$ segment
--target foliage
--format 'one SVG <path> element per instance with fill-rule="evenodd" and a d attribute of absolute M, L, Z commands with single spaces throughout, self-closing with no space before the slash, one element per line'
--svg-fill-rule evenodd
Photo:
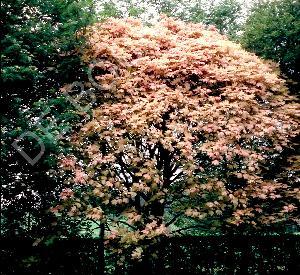
<path fill-rule="evenodd" d="M 246 22 L 244 31 L 241 42 L 246 48 L 256 53 L 264 58 L 273 60 L 280 63 L 280 66 L 283 72 L 294 79 L 299 81 L 300 77 L 300 72 L 299 68 L 300 60 L 300 5 L 299 1 L 289 0 L 276 0 L 274 1 L 260 1 L 255 5 L 254 5 Z"/>
<path fill-rule="evenodd" d="M 259 1 L 253 5 L 250 16 L 243 27 L 246 1 L 228 0 L 217 1 L 149 0 L 94 1 L 90 0 L 2 0 L 1 5 L 1 161 L 1 235 L 8 237 L 36 237 L 37 252 L 27 251 L 23 258 L 13 257 L 17 274 L 25 265 L 28 272 L 38 272 L 36 268 L 55 271 L 55 261 L 61 258 L 57 272 L 69 272 L 72 268 L 82 274 L 104 266 L 94 263 L 103 261 L 102 227 L 105 222 L 107 243 L 113 252 L 117 252 L 116 262 L 122 262 L 126 251 L 129 257 L 141 261 L 141 256 L 153 256 L 153 265 L 159 269 L 162 262 L 154 264 L 156 256 L 165 260 L 164 273 L 174 257 L 168 252 L 155 253 L 156 241 L 178 235 L 203 236 L 231 231 L 240 232 L 295 232 L 299 223 L 299 215 L 296 211 L 299 203 L 299 158 L 291 147 L 290 138 L 297 134 L 296 105 L 290 104 L 293 99 L 287 95 L 284 81 L 280 80 L 273 71 L 273 65 L 260 60 L 218 34 L 215 29 L 235 40 L 243 33 L 242 42 L 244 47 L 267 59 L 279 62 L 281 70 L 290 77 L 299 82 L 299 2 L 290 0 Z M 94 109 L 92 122 L 88 123 L 89 115 L 78 111 L 58 90 L 65 84 L 73 81 L 86 81 L 85 89 L 93 87 L 97 98 Z M 78 252 L 79 266 L 63 262 L 63 251 L 59 248 L 49 256 L 50 248 L 61 237 L 95 236 L 101 239 L 85 251 Z M 27 131 L 34 133 L 45 146 L 44 157 L 33 167 L 10 145 Z M 165 18 L 157 25 L 147 28 L 132 20 L 110 21 L 90 27 L 86 27 L 97 19 L 131 17 L 140 18 L 149 25 L 157 20 L 162 13 L 182 20 L 201 24 L 191 25 Z M 19 143 L 32 158 L 40 151 L 40 146 L 34 137 L 26 136 Z M 183 249 L 188 261 L 197 254 L 186 247 L 194 244 L 193 240 Z M 88 36 L 91 48 L 84 48 L 83 65 L 80 57 Z M 62 204 L 52 208 L 54 215 L 48 210 L 60 197 Z M 172 253 L 183 260 L 180 250 L 176 248 Z M 57 173 L 52 173 L 57 165 L 57 158 L 61 166 Z M 86 80 L 90 69 L 95 79 Z M 108 269 L 113 270 L 117 267 L 111 261 Z M 174 271 L 182 268 L 175 262 Z M 74 148 L 70 148 L 69 141 L 74 141 Z M 202 24 L 215 26 L 207 29 Z M 69 92 L 71 85 L 62 89 Z M 240 253 L 238 247 L 233 254 Z M 62 192 L 65 183 L 69 184 Z"/>
<path fill-rule="evenodd" d="M 116 4 L 113 2 L 105 2 L 101 5 L 101 9 L 98 13 L 98 16 L 100 20 L 106 19 L 110 17 L 114 17 L 116 18 L 121 17 L 121 13 L 118 9 Z"/>
<path fill-rule="evenodd" d="M 241 28 L 241 23 L 243 20 L 240 15 L 241 5 L 239 1 L 235 0 L 224 0 L 215 2 L 211 0 L 194 1 L 180 0 L 123 0 L 119 1 L 99 1 L 102 3 L 99 15 L 101 19 L 109 17 L 122 18 L 133 17 L 142 19 L 146 23 L 153 23 L 157 20 L 159 15 L 163 14 L 184 20 L 190 22 L 201 22 L 210 25 L 215 25 L 219 31 L 230 36 L 232 38 L 237 38 L 237 33 Z"/>
<path fill-rule="evenodd" d="M 47 81 L 51 81 L 51 77 L 58 76 L 61 72 L 60 67 L 56 67 L 59 59 L 63 63 L 58 66 L 67 66 L 67 60 L 63 60 L 61 55 L 72 50 L 77 42 L 74 35 L 77 30 L 86 26 L 90 21 L 89 16 L 91 1 L 89 0 L 76 1 L 62 0 L 47 1 L 33 0 L 16 0 L 12 5 L 11 1 L 1 1 L 1 21 L 2 29 L 1 33 L 2 63 L 2 79 L 5 87 L 11 83 L 15 86 L 22 81 L 22 87 L 19 93 L 24 93 L 28 96 L 29 90 L 24 87 L 31 85 L 43 85 L 44 89 Z M 9 91 L 14 94 L 17 91 Z M 50 85 L 54 84 L 53 79 Z M 31 92 L 37 92 L 36 89 Z M 63 71 L 67 72 L 68 68 Z"/>
<path fill-rule="evenodd" d="M 2 140 L 3 144 L 1 152 L 1 158 L 4 165 L 1 168 L 1 178 L 2 182 L 1 189 L 1 233 L 5 236 L 23 235 L 26 236 L 40 236 L 52 230 L 49 227 L 54 220 L 51 216 L 48 210 L 58 195 L 62 187 L 60 182 L 52 178 L 47 175 L 49 169 L 55 167 L 56 163 L 56 155 L 68 152 L 68 147 L 61 142 L 67 143 L 67 135 L 70 131 L 74 122 L 78 122 L 80 117 L 68 101 L 62 96 L 52 99 L 37 101 L 29 110 L 17 111 L 12 125 L 3 125 L 2 130 Z M 21 139 L 18 144 L 32 159 L 39 154 L 41 148 L 38 142 L 42 142 L 45 147 L 45 150 L 41 160 L 33 166 L 24 159 L 12 145 L 15 140 L 24 133 L 30 133 L 36 133 L 38 140 L 32 136 L 28 135 Z M 64 139 L 59 135 L 66 134 Z"/>
<path fill-rule="evenodd" d="M 201 22 L 208 25 L 214 25 L 221 33 L 226 34 L 235 39 L 237 33 L 241 27 L 238 21 L 239 17 L 239 14 L 241 10 L 241 6 L 240 2 L 235 0 L 209 1 L 177 1 L 153 1 L 158 4 L 157 8 L 160 13 L 163 13 L 169 16 L 174 16 L 189 22 L 199 23 Z"/>
<path fill-rule="evenodd" d="M 271 164 L 273 158 L 289 145 L 291 140 L 299 131 L 295 110 L 299 107 L 287 93 L 284 80 L 280 79 L 270 64 L 243 50 L 239 45 L 229 41 L 213 27 L 206 28 L 201 24 L 185 23 L 164 16 L 160 22 L 151 27 L 144 26 L 136 19 L 110 19 L 101 24 L 96 24 L 88 30 L 89 47 L 85 50 L 82 59 L 89 65 L 94 77 L 85 83 L 86 90 L 93 86 L 100 106 L 94 108 L 92 120 L 81 127 L 73 136 L 73 143 L 77 150 L 76 154 L 70 154 L 60 159 L 60 167 L 57 172 L 63 176 L 68 186 L 60 193 L 61 203 L 51 210 L 55 213 L 65 213 L 76 218 L 86 218 L 107 224 L 107 242 L 120 254 L 120 248 L 129 250 L 130 257 L 139 260 L 147 251 L 147 246 L 166 236 L 178 235 L 193 227 L 215 229 L 225 232 L 230 225 L 239 228 L 258 228 L 278 222 L 297 220 L 296 211 L 299 198 L 299 189 L 291 183 L 285 183 L 264 177 L 264 168 Z M 188 226 L 176 223 L 181 216 L 195 224 Z M 62 90 L 67 91 L 72 87 L 67 84 Z M 120 265 L 126 255 L 119 257 Z"/>
<path fill-rule="evenodd" d="M 84 41 L 78 37 L 78 32 L 84 32 L 84 28 L 92 22 L 93 18 L 90 14 L 93 10 L 93 2 L 89 0 L 74 1 L 66 0 L 53 0 L 49 1 L 33 0 L 17 0 L 13 1 L 3 0 L 1 4 L 1 109 L 1 161 L 1 234 L 12 236 L 18 235 L 29 236 L 38 236 L 48 232 L 53 219 L 48 211 L 59 190 L 60 183 L 53 178 L 47 176 L 48 170 L 55 165 L 56 159 L 55 155 L 66 151 L 57 140 L 57 136 L 63 132 L 68 132 L 79 117 L 70 103 L 62 96 L 57 94 L 58 88 L 66 82 L 72 81 L 83 73 L 80 59 L 75 51 Z M 38 142 L 33 136 L 26 136 L 18 143 L 32 159 L 40 152 L 39 140 L 45 147 L 45 152 L 42 159 L 34 166 L 28 163 L 18 151 L 12 147 L 12 143 L 28 130 L 38 136 Z"/>
<path fill-rule="evenodd" d="M 220 32 L 224 34 L 226 34 L 233 38 L 236 38 L 238 30 L 239 32 L 241 28 L 239 21 L 238 23 L 238 19 L 239 20 L 241 21 L 242 19 L 239 15 L 241 11 L 241 5 L 238 1 L 232 0 L 223 0 L 212 8 L 209 12 L 206 19 L 204 21 L 205 23 L 215 25 Z"/>

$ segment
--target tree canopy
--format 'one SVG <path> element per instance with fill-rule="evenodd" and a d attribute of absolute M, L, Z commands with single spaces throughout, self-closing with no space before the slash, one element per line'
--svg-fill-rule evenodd
<path fill-rule="evenodd" d="M 57 138 L 59 134 L 71 128 L 71 124 L 78 118 L 72 107 L 64 97 L 58 94 L 58 88 L 66 83 L 74 80 L 74 75 L 79 78 L 82 71 L 81 61 L 77 52 L 83 41 L 78 35 L 79 31 L 83 32 L 85 27 L 93 22 L 93 2 L 89 0 L 76 1 L 62 0 L 45 1 L 37 0 L 17 0 L 13 1 L 3 0 L 1 6 L 1 137 L 1 234 L 12 236 L 34 236 L 44 234 L 44 229 L 48 227 L 53 220 L 47 212 L 58 192 L 60 183 L 47 176 L 47 172 L 55 163 L 55 155 L 64 150 L 60 145 Z M 40 152 L 41 141 L 45 147 L 43 158 L 34 166 L 27 162 L 24 158 L 12 145 L 15 140 L 20 145 L 32 159 Z M 44 128 L 38 127 L 39 122 Z"/>
<path fill-rule="evenodd" d="M 268 165 L 273 157 L 289 146 L 291 138 L 295 137 L 299 131 L 296 110 L 298 106 L 289 95 L 284 82 L 274 70 L 274 64 L 267 63 L 256 56 L 243 50 L 241 46 L 230 41 L 213 27 L 206 27 L 202 24 L 186 23 L 164 16 L 155 26 L 146 26 L 136 19 L 111 19 L 90 27 L 87 33 L 89 44 L 81 58 L 90 67 L 91 77 L 82 84 L 86 89 L 93 89 L 97 103 L 93 110 L 92 120 L 81 126 L 71 139 L 78 153 L 62 157 L 60 161 L 61 173 L 69 186 L 60 195 L 62 203 L 51 209 L 55 213 L 67 213 L 71 216 L 88 218 L 108 225 L 107 239 L 117 249 L 130 249 L 132 258 L 140 258 L 146 245 L 160 237 L 179 233 L 188 228 L 176 223 L 179 217 L 185 216 L 193 226 L 225 230 L 229 226 L 246 226 L 259 227 L 281 221 L 295 219 L 296 202 L 300 192 L 292 183 L 288 184 L 268 178 L 264 178 L 263 167 Z M 75 85 L 66 85 L 61 91 L 71 91 Z"/>
<path fill-rule="evenodd" d="M 299 68 L 300 60 L 300 5 L 299 1 L 289 0 L 282 1 L 278 0 L 273 1 L 258 1 L 257 5 L 254 5 L 248 18 L 245 25 L 243 35 L 241 41 L 246 48 L 256 53 L 264 58 L 273 60 L 279 63 L 281 68 L 284 73 L 296 80 L 299 81 L 300 77 L 300 72 Z"/>

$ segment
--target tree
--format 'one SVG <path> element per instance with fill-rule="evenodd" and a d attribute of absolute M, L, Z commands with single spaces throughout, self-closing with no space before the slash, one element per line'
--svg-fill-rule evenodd
<path fill-rule="evenodd" d="M 84 125 L 73 137 L 74 145 L 77 149 L 77 155 L 67 155 L 61 159 L 59 172 L 67 178 L 68 187 L 61 194 L 61 203 L 52 209 L 53 212 L 67 213 L 74 217 L 83 217 L 108 224 L 106 236 L 112 246 L 117 249 L 130 249 L 132 258 L 139 259 L 143 253 L 147 253 L 146 246 L 164 236 L 182 233 L 193 227 L 220 228 L 224 231 L 227 225 L 242 226 L 260 226 L 292 218 L 295 214 L 298 188 L 262 177 L 262 167 L 270 164 L 273 155 L 278 154 L 289 145 L 289 139 L 298 133 L 298 123 L 294 114 L 297 106 L 288 95 L 284 83 L 267 63 L 222 36 L 213 28 L 208 29 L 199 24 L 189 24 L 164 17 L 158 24 L 152 27 L 144 27 L 139 21 L 131 19 L 122 20 L 114 19 L 92 26 L 89 31 L 90 47 L 86 49 L 82 58 L 90 67 L 93 78 L 85 83 L 86 88 L 94 87 L 101 106 L 94 109 L 92 120 Z M 186 228 L 176 223 L 183 215 L 196 223 Z M 62 90 L 71 89 L 67 84 Z"/>
<path fill-rule="evenodd" d="M 244 47 L 249 50 L 253 51 L 261 57 L 279 62 L 282 72 L 297 81 L 300 79 L 300 72 L 299 68 L 300 58 L 300 6 L 299 1 L 289 0 L 277 0 L 275 1 L 260 1 L 255 5 L 253 7 L 245 25 L 243 35 L 241 41 Z"/>
<path fill-rule="evenodd" d="M 39 0 L 19 0 L 11 1 L 3 0 L 1 4 L 1 116 L 1 212 L 1 233 L 5 236 L 36 236 L 43 235 L 53 220 L 47 211 L 59 192 L 60 183 L 47 176 L 47 172 L 55 163 L 54 155 L 64 151 L 55 137 L 64 130 L 69 130 L 72 124 L 78 117 L 73 107 L 62 95 L 57 93 L 59 87 L 74 80 L 74 75 L 80 78 L 82 71 L 81 60 L 74 50 L 79 49 L 83 41 L 77 33 L 84 32 L 85 27 L 93 21 L 93 1 L 87 0 L 76 1 L 62 0 L 43 1 Z M 20 137 L 19 146 L 23 148 L 30 157 L 34 158 L 41 150 L 39 142 L 42 142 L 45 147 L 43 158 L 33 166 L 29 163 L 23 157 L 11 144 Z M 38 118 L 43 127 L 49 127 L 48 131 L 42 131 L 37 125 Z M 20 136 L 29 132 L 37 136 Z M 54 120 L 58 123 L 50 126 Z"/>
<path fill-rule="evenodd" d="M 162 14 L 189 22 L 199 23 L 201 22 L 208 25 L 215 25 L 220 32 L 227 35 L 233 39 L 237 39 L 237 33 L 241 30 L 241 26 L 244 20 L 241 7 L 241 2 L 237 0 L 226 0 L 218 1 L 206 0 L 198 1 L 176 0 L 121 0 L 117 1 L 100 1 L 101 5 L 101 9 L 99 14 L 100 18 L 114 17 L 121 18 L 133 17 L 142 19 L 145 23 L 153 23 L 158 19 L 160 14 Z"/>
<path fill-rule="evenodd" d="M 212 7 L 211 10 L 208 10 L 208 14 L 206 19 L 204 19 L 204 23 L 215 25 L 220 32 L 228 35 L 233 38 L 236 38 L 238 32 L 241 28 L 240 23 L 243 19 L 240 15 L 242 8 L 241 3 L 235 0 L 224 0 L 220 2 Z"/>

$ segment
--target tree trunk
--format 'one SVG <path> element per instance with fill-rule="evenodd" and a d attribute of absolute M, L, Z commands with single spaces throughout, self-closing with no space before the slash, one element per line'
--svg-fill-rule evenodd
<path fill-rule="evenodd" d="M 99 238 L 98 255 L 98 261 L 99 275 L 104 275 L 105 273 L 105 265 L 104 248 L 104 233 L 105 227 L 104 223 L 101 223 L 100 225 Z"/>

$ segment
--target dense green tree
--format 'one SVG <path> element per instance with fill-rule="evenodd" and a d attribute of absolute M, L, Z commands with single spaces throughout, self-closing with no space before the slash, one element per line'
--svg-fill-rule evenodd
<path fill-rule="evenodd" d="M 76 60 L 70 58 L 66 58 L 63 53 L 72 51 L 79 42 L 75 34 L 77 30 L 85 27 L 91 22 L 92 0 L 82 0 L 78 1 L 62 0 L 47 1 L 35 0 L 19 0 L 11 1 L 3 0 L 1 4 L 1 53 L 2 67 L 1 71 L 4 88 L 2 91 L 2 96 L 20 96 L 21 98 L 29 100 L 29 95 L 31 100 L 45 96 L 45 89 L 58 84 L 57 80 L 70 77 L 70 73 L 69 69 L 73 67 Z M 39 90 L 43 93 L 39 95 Z M 43 89 L 39 89 L 42 85 Z"/>
<path fill-rule="evenodd" d="M 281 70 L 290 77 L 299 81 L 300 77 L 300 5 L 300 1 L 290 0 L 279 0 L 271 1 L 259 1 L 254 5 L 246 22 L 245 27 L 241 41 L 244 47 L 267 59 L 271 59 L 280 63 Z"/>
<path fill-rule="evenodd" d="M 93 21 L 94 7 L 92 0 L 53 0 L 49 1 L 35 0 L 3 0 L 1 4 L 1 124 L 1 162 L 1 230 L 3 234 L 11 236 L 21 235 L 25 236 L 43 234 L 51 222 L 51 216 L 46 214 L 46 210 L 49 208 L 59 189 L 59 182 L 46 176 L 46 172 L 55 164 L 54 156 L 63 150 L 56 138 L 59 133 L 67 131 L 78 116 L 70 103 L 63 97 L 58 95 L 58 88 L 68 81 L 78 80 L 83 73 L 79 58 L 76 51 L 84 41 L 80 39 L 78 33 L 84 31 L 85 27 Z M 18 144 L 32 159 L 41 152 L 40 142 L 45 146 L 43 157 L 35 165 L 31 165 L 12 145 L 16 139 L 20 139 Z M 78 75 L 73 80 L 74 72 Z M 44 128 L 40 127 L 38 121 Z"/>
<path fill-rule="evenodd" d="M 101 6 L 99 7 L 100 9 L 97 14 L 99 19 L 101 20 L 106 18 L 113 17 L 117 18 L 121 16 L 121 13 L 117 6 L 114 2 L 103 2 Z"/>
<path fill-rule="evenodd" d="M 240 29 L 240 22 L 237 20 L 240 19 L 239 15 L 241 11 L 241 5 L 238 1 L 234 0 L 224 0 L 213 6 L 212 9 L 208 11 L 207 18 L 204 19 L 204 22 L 208 24 L 212 24 L 216 26 L 218 30 L 222 33 L 227 34 L 232 37 L 235 38 L 235 37 Z"/>

